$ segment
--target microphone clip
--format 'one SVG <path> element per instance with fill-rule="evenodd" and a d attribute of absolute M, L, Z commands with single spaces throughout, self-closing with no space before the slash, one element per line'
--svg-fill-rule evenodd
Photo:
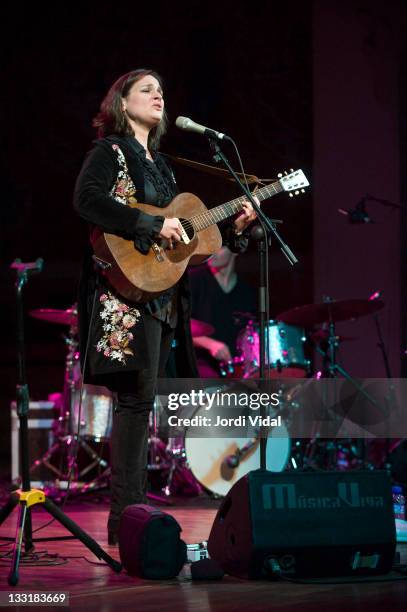
<path fill-rule="evenodd" d="M 355 209 L 348 211 L 349 222 L 354 224 L 367 223 L 371 223 L 372 221 L 367 212 L 366 207 L 366 198 L 362 198 L 357 204 Z"/>

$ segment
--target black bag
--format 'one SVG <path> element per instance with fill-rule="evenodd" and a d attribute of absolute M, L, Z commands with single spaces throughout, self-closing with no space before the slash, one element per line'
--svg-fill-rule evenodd
<path fill-rule="evenodd" d="M 166 579 L 176 577 L 187 560 L 187 548 L 185 542 L 180 539 L 181 527 L 173 517 L 153 507 L 143 504 L 137 504 L 126 507 L 122 514 L 119 529 L 119 549 L 121 561 L 125 569 L 131 575 L 151 579 Z"/>

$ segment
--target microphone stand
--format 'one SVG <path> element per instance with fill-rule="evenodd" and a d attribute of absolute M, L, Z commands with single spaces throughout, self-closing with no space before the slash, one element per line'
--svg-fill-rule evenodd
<path fill-rule="evenodd" d="M 213 153 L 213 159 L 216 164 L 222 163 L 232 176 L 242 192 L 251 203 L 256 212 L 260 225 L 260 227 L 257 233 L 260 277 L 259 284 L 259 373 L 260 379 L 265 379 L 265 351 L 266 345 L 265 341 L 266 319 L 266 315 L 268 312 L 269 288 L 268 269 L 268 248 L 272 234 L 279 244 L 282 251 L 291 265 L 297 264 L 298 260 L 292 251 L 279 234 L 273 222 L 264 213 L 256 202 L 251 192 L 242 182 L 231 166 L 228 160 L 220 148 L 216 138 L 208 136 L 209 143 Z M 266 452 L 267 438 L 261 435 L 260 440 L 260 469 L 266 470 Z M 265 406 L 261 405 L 260 410 L 261 422 L 266 417 Z"/>
<path fill-rule="evenodd" d="M 18 505 L 18 514 L 15 538 L 1 536 L 0 540 L 14 541 L 14 547 L 10 570 L 8 576 L 8 584 L 15 587 L 19 580 L 19 568 L 22 555 L 23 541 L 26 555 L 34 550 L 34 542 L 41 541 L 54 541 L 78 538 L 97 558 L 102 559 L 116 572 L 121 572 L 121 565 L 103 550 L 96 541 L 92 538 L 45 496 L 41 489 L 31 489 L 29 464 L 28 418 L 29 406 L 29 391 L 26 374 L 24 342 L 24 326 L 23 289 L 27 282 L 29 273 L 41 272 L 43 265 L 43 261 L 40 257 L 36 262 L 22 263 L 19 258 L 14 261 L 11 268 L 16 270 L 17 276 L 15 287 L 16 291 L 17 315 L 17 345 L 18 367 L 18 383 L 16 388 L 17 412 L 19 418 L 20 466 L 22 477 L 22 488 L 12 492 L 7 502 L 0 510 L 0 526 Z M 33 539 L 31 510 L 33 506 L 38 504 L 43 507 L 47 512 L 70 532 L 72 536 L 59 536 Z"/>

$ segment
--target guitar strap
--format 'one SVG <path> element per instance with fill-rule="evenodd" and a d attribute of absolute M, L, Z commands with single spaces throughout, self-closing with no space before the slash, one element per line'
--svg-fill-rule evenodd
<path fill-rule="evenodd" d="M 227 170 L 206 164 L 184 158 L 161 153 L 166 157 L 176 163 L 190 167 L 202 172 L 220 177 L 232 182 L 234 181 Z M 259 179 L 256 175 L 246 174 L 246 177 L 248 184 L 254 184 L 259 185 L 273 182 L 277 179 Z M 241 173 L 236 173 L 240 179 L 244 180 L 244 175 Z"/>

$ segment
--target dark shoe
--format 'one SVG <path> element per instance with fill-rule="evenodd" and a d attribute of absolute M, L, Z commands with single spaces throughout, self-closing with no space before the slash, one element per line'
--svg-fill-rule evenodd
<path fill-rule="evenodd" d="M 119 539 L 118 537 L 118 533 L 115 531 L 108 531 L 108 545 L 113 546 L 119 545 L 118 544 Z"/>

